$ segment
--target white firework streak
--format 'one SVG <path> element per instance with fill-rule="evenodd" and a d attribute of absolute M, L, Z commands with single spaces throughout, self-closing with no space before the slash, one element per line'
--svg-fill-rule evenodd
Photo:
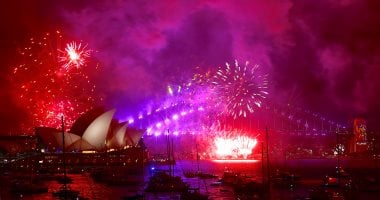
<path fill-rule="evenodd" d="M 67 44 L 65 49 L 64 51 L 58 50 L 62 54 L 59 58 L 59 62 L 63 63 L 62 64 L 62 67 L 67 70 L 68 69 L 73 66 L 77 67 L 78 68 L 86 64 L 86 60 L 89 56 L 90 57 L 91 50 L 87 50 L 87 45 L 82 45 L 82 43 L 78 43 L 72 42 Z"/>
<path fill-rule="evenodd" d="M 219 94 L 220 99 L 217 105 L 226 109 L 222 109 L 222 113 L 230 115 L 234 117 L 235 119 L 239 117 L 247 117 L 249 113 L 253 113 L 255 111 L 255 107 L 261 107 L 263 98 L 264 100 L 268 94 L 266 90 L 268 87 L 267 75 L 261 75 L 257 72 L 259 67 L 257 64 L 252 67 L 249 66 L 249 62 L 247 60 L 244 66 L 239 66 L 238 60 L 235 60 L 235 64 L 232 66 L 227 62 L 225 68 L 220 68 L 217 72 L 212 83 Z M 225 106 L 221 105 L 225 103 Z"/>

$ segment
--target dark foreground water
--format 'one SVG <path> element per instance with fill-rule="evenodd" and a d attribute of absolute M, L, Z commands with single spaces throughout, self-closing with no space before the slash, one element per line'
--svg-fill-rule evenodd
<path fill-rule="evenodd" d="M 226 169 L 241 173 L 251 179 L 261 183 L 263 170 L 261 161 L 251 161 L 247 162 L 241 161 L 199 161 L 178 161 L 174 167 L 174 174 L 182 177 L 184 181 L 190 184 L 192 188 L 199 188 L 201 192 L 209 195 L 209 199 L 219 199 L 224 200 L 237 199 L 232 187 L 224 185 L 217 185 L 213 184 L 219 179 L 208 179 L 204 180 L 196 178 L 186 178 L 182 175 L 184 171 L 197 171 L 198 169 L 203 172 L 215 174 L 221 176 Z M 137 194 L 144 194 L 145 199 L 180 199 L 180 195 L 175 193 L 165 194 L 144 193 L 144 189 L 152 173 L 151 168 L 165 170 L 169 169 L 169 166 L 149 165 L 142 173 L 132 173 L 128 175 L 129 179 L 134 180 L 133 184 L 126 185 L 114 186 L 104 183 L 100 183 L 93 180 L 89 173 L 67 174 L 73 180 L 69 187 L 79 191 L 81 196 L 88 199 L 119 199 Z M 278 170 L 289 171 L 301 176 L 301 183 L 293 187 L 278 188 L 271 186 L 270 199 L 307 199 L 310 195 L 310 191 L 321 185 L 321 178 L 325 175 L 333 172 L 337 162 L 333 159 L 305 159 L 301 160 L 279 161 L 270 165 L 271 174 Z M 39 199 L 43 200 L 54 199 L 58 199 L 52 196 L 52 192 L 57 190 L 63 185 L 54 180 L 46 180 L 45 182 L 48 186 L 48 192 L 43 194 L 26 195 L 18 194 L 14 194 L 10 192 L 10 182 L 12 177 L 2 178 L 0 186 L 0 199 Z M 371 161 L 343 160 L 340 164 L 345 167 L 359 179 L 363 177 L 370 176 L 378 178 L 380 172 L 377 169 L 377 164 Z M 380 192 L 368 192 L 362 191 L 356 192 L 348 198 L 343 196 L 338 190 L 336 196 L 329 199 L 378 199 Z M 268 167 L 264 165 L 264 170 Z M 263 174 L 267 175 L 265 170 Z"/>

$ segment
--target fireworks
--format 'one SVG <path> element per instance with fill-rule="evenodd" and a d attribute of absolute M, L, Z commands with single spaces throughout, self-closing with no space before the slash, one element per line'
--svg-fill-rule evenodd
<path fill-rule="evenodd" d="M 215 148 L 213 153 L 216 157 L 218 159 L 222 158 L 223 159 L 231 158 L 235 159 L 242 158 L 247 159 L 248 156 L 252 154 L 252 151 L 255 147 L 257 143 L 257 138 L 250 136 L 248 136 L 247 132 L 239 129 L 222 129 L 218 126 L 212 128 L 214 133 L 213 141 Z"/>
<path fill-rule="evenodd" d="M 203 73 L 196 73 L 191 80 L 186 83 L 179 85 L 168 85 L 166 89 L 167 96 L 162 100 L 154 101 L 159 102 L 154 110 L 150 105 L 146 111 L 140 111 L 138 116 L 133 117 L 139 119 L 139 124 L 144 123 L 141 121 L 147 121 L 146 127 L 150 127 L 148 135 L 159 135 L 168 129 L 179 131 L 180 133 L 193 132 L 202 132 L 198 127 L 206 127 L 222 120 L 227 115 L 231 115 L 235 118 L 240 117 L 247 117 L 248 113 L 254 112 L 254 107 L 261 107 L 262 101 L 268 93 L 264 90 L 267 89 L 266 75 L 261 75 L 257 72 L 258 66 L 250 67 L 247 62 L 243 67 L 239 67 L 237 60 L 232 68 L 227 62 L 226 69 L 220 69 L 216 71 L 207 70 Z M 191 122 L 187 120 L 178 127 L 179 120 L 183 117 L 177 117 L 180 112 L 189 113 L 190 110 L 198 112 L 192 112 Z M 180 131 L 187 127 L 190 123 L 196 126 L 192 129 L 186 128 L 188 131 Z M 150 114 L 157 115 L 155 118 Z M 171 113 L 178 113 L 172 116 Z M 143 113 L 147 113 L 145 117 Z"/>
<path fill-rule="evenodd" d="M 258 72 L 259 65 L 250 66 L 248 60 L 244 66 L 239 66 L 239 64 L 235 59 L 235 65 L 231 65 L 227 62 L 225 68 L 220 68 L 217 72 L 212 83 L 215 87 L 220 96 L 219 102 L 218 106 L 222 107 L 225 113 L 231 115 L 236 119 L 238 117 L 247 117 L 248 113 L 253 113 L 256 107 L 261 107 L 263 99 L 265 99 L 268 92 L 266 91 L 268 83 L 266 75 L 260 75 Z"/>
<path fill-rule="evenodd" d="M 146 111 L 141 111 L 133 118 L 138 120 L 134 123 L 147 128 L 147 136 L 173 135 L 175 137 L 180 137 L 188 135 L 195 136 L 196 140 L 203 157 L 218 159 L 247 159 L 251 154 L 257 143 L 255 136 L 252 137 L 250 125 L 245 126 L 244 120 L 239 120 L 239 123 L 231 123 L 224 117 L 232 115 L 234 118 L 243 117 L 247 117 L 249 113 L 253 113 L 256 107 L 261 107 L 264 99 L 268 93 L 266 91 L 268 83 L 266 75 L 261 75 L 258 71 L 259 65 L 249 66 L 247 61 L 242 68 L 236 61 L 234 66 L 231 66 L 227 63 L 225 68 L 216 71 L 208 70 L 203 73 L 197 73 L 186 83 L 179 85 L 168 85 L 165 93 L 167 94 L 162 100 L 153 101 L 158 105 L 150 105 Z"/>
<path fill-rule="evenodd" d="M 67 128 L 71 125 L 75 119 L 95 105 L 95 85 L 91 83 L 89 76 L 85 74 L 83 70 L 78 69 L 74 70 L 62 70 L 60 55 L 62 47 L 64 43 L 61 33 L 58 31 L 54 33 L 47 33 L 40 39 L 31 38 L 28 46 L 20 50 L 20 59 L 21 64 L 14 68 L 11 77 L 14 94 L 14 98 L 18 100 L 20 107 L 24 108 L 26 113 L 28 114 L 22 128 L 22 131 L 30 131 L 36 126 L 60 127 L 60 117 L 64 115 Z M 74 47 L 75 51 L 86 51 L 81 45 L 77 46 L 73 43 L 68 45 Z M 84 60 L 73 60 L 70 65 L 85 65 Z M 85 53 L 80 53 L 78 59 L 83 59 L 89 54 Z"/>
<path fill-rule="evenodd" d="M 236 158 L 243 157 L 245 160 L 251 154 L 253 149 L 256 145 L 257 144 L 257 140 L 249 137 L 247 136 L 238 136 L 236 137 L 230 138 L 216 137 L 214 141 L 216 148 L 216 155 L 221 158 Z"/>
<path fill-rule="evenodd" d="M 62 67 L 66 69 L 68 69 L 73 66 L 77 67 L 78 68 L 86 64 L 86 59 L 90 57 L 90 52 L 92 51 L 87 49 L 87 45 L 83 45 L 82 43 L 78 43 L 72 42 L 67 44 L 65 50 L 63 51 L 59 50 L 59 51 L 62 55 L 59 57 L 59 61 L 62 63 Z"/>

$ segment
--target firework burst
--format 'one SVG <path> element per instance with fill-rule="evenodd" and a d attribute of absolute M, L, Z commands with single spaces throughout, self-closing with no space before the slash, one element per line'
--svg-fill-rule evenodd
<path fill-rule="evenodd" d="M 22 126 L 22 131 L 30 132 L 34 127 L 39 126 L 60 127 L 60 117 L 64 115 L 66 123 L 66 128 L 70 126 L 76 118 L 94 106 L 102 98 L 97 98 L 95 94 L 95 86 L 90 80 L 89 76 L 81 69 L 70 70 L 62 69 L 61 60 L 61 54 L 64 40 L 60 32 L 57 31 L 53 33 L 47 33 L 40 38 L 31 38 L 28 46 L 20 50 L 20 64 L 14 68 L 10 77 L 13 87 L 13 96 L 17 100 L 20 107 L 25 109 L 26 113 L 28 114 L 27 119 Z M 72 61 L 71 65 L 77 64 L 81 66 L 85 64 L 84 60 Z M 80 46 L 81 51 L 86 51 Z"/>
<path fill-rule="evenodd" d="M 235 59 L 235 64 L 231 65 L 227 62 L 225 68 L 221 68 L 217 71 L 212 83 L 220 96 L 219 102 L 216 106 L 222 107 L 223 113 L 228 114 L 234 117 L 235 119 L 239 117 L 247 117 L 248 113 L 253 113 L 256 107 L 261 107 L 263 101 L 268 93 L 266 90 L 268 86 L 267 75 L 261 75 L 258 73 L 259 65 L 250 66 L 248 61 L 246 61 L 244 66 L 240 66 L 238 62 Z"/>
<path fill-rule="evenodd" d="M 227 138 L 219 137 L 215 138 L 214 142 L 216 147 L 216 152 L 217 157 L 222 158 L 236 158 L 243 157 L 245 160 L 251 154 L 253 149 L 256 145 L 257 143 L 257 139 L 246 136 L 238 136 L 234 138 Z"/>
<path fill-rule="evenodd" d="M 61 64 L 62 62 L 62 67 L 66 69 L 73 67 L 80 68 L 78 67 L 84 66 L 87 60 L 90 56 L 91 50 L 87 50 L 87 45 L 84 45 L 81 43 L 72 42 L 67 44 L 65 49 L 64 51 L 58 50 L 62 54 L 58 57 Z"/>
<path fill-rule="evenodd" d="M 215 150 L 215 154 L 218 159 L 221 158 L 225 159 L 226 158 L 242 158 L 247 159 L 248 156 L 252 154 L 252 151 L 255 147 L 257 143 L 257 139 L 253 137 L 247 135 L 244 131 L 234 129 L 236 130 L 220 130 L 215 133 L 215 136 L 213 142 L 214 142 Z"/>

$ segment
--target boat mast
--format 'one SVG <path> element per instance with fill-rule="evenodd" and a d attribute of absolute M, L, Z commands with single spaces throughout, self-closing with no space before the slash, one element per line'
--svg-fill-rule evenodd
<path fill-rule="evenodd" d="M 171 160 L 170 164 L 173 164 L 172 169 L 172 175 L 174 178 L 174 145 L 173 136 L 171 139 Z"/>
<path fill-rule="evenodd" d="M 262 183 L 264 186 L 265 181 L 265 177 L 264 179 L 265 175 L 264 162 L 264 142 L 262 142 L 261 145 L 261 159 L 263 160 L 261 160 L 262 176 Z"/>
<path fill-rule="evenodd" d="M 268 193 L 270 196 L 270 168 L 269 153 L 269 141 L 268 136 L 269 138 L 268 133 L 268 127 L 266 127 L 266 149 L 267 165 L 267 181 Z"/>
<path fill-rule="evenodd" d="M 65 141 L 64 130 L 65 132 L 64 127 L 64 118 L 62 114 L 61 118 L 62 132 L 62 155 L 63 163 L 64 179 L 64 199 L 67 199 L 66 180 L 66 170 L 65 153 Z"/>
<path fill-rule="evenodd" d="M 167 140 L 166 144 L 167 146 L 167 156 L 168 156 L 167 160 L 169 165 L 169 173 L 171 176 L 172 172 L 171 174 L 172 170 L 171 161 L 171 154 L 170 145 L 171 147 L 169 136 L 169 128 L 167 131 L 166 141 Z"/>
<path fill-rule="evenodd" d="M 199 164 L 199 158 L 200 160 L 199 156 L 198 147 L 198 142 L 196 145 L 196 150 L 197 156 L 196 154 L 197 158 L 197 171 L 198 169 L 197 173 L 201 172 L 200 171 Z"/>

